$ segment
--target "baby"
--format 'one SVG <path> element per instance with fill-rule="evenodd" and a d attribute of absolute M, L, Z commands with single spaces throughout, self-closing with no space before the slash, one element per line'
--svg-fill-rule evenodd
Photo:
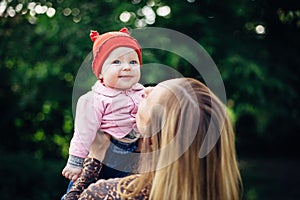
<path fill-rule="evenodd" d="M 83 189 L 100 178 L 105 178 L 122 177 L 128 175 L 132 169 L 134 163 L 121 159 L 124 155 L 134 152 L 137 148 L 137 144 L 139 137 L 139 133 L 136 126 L 135 118 L 138 106 L 144 95 L 144 87 L 137 82 L 140 80 L 140 69 L 142 61 L 141 47 L 135 39 L 130 36 L 127 29 L 123 28 L 118 32 L 110 32 L 100 35 L 95 31 L 91 31 L 90 37 L 93 42 L 93 61 L 92 66 L 94 74 L 98 79 L 90 91 L 80 97 L 77 103 L 75 121 L 75 129 L 73 137 L 70 143 L 69 153 L 69 157 L 66 165 L 61 174 L 72 181 L 76 181 L 64 199 L 69 199 L 73 198 L 81 193 Z M 108 166 L 102 164 L 98 159 L 88 156 L 92 143 L 95 139 L 98 132 L 104 132 L 110 134 L 112 142 L 107 153 L 103 163 L 108 163 Z"/>

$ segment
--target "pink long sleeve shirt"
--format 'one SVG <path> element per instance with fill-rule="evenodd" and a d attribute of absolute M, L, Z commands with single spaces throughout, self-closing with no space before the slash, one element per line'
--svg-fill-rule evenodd
<path fill-rule="evenodd" d="M 138 83 L 131 88 L 123 91 L 117 90 L 103 86 L 98 80 L 92 88 L 92 91 L 88 92 L 80 97 L 77 103 L 74 129 L 74 134 L 70 144 L 69 153 L 71 155 L 84 158 L 87 156 L 90 147 L 99 129 L 111 135 L 116 138 L 122 138 L 133 130 L 138 133 L 135 119 L 138 106 L 142 99 L 144 94 L 144 87 Z"/>

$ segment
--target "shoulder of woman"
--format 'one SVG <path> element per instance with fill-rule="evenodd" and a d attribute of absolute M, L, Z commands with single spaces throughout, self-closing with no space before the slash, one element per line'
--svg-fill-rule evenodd
<path fill-rule="evenodd" d="M 81 195 L 80 199 L 89 199 L 102 200 L 107 199 L 120 200 L 121 198 L 118 192 L 118 184 L 123 181 L 125 185 L 127 185 L 135 179 L 139 177 L 139 175 L 131 175 L 131 176 L 123 178 L 115 178 L 106 180 L 102 179 L 90 185 Z M 140 192 L 142 193 L 136 195 L 133 199 L 147 199 L 148 194 L 144 191 L 145 189 L 144 190 Z M 121 191 L 124 189 L 122 185 L 121 187 Z"/>
<path fill-rule="evenodd" d="M 110 179 L 106 180 L 102 179 L 92 184 L 85 190 L 84 190 L 79 199 L 87 199 L 99 200 L 112 199 L 117 200 L 121 199 L 118 195 L 116 191 L 117 185 L 120 179 L 121 178 L 113 178 L 115 179 Z"/>

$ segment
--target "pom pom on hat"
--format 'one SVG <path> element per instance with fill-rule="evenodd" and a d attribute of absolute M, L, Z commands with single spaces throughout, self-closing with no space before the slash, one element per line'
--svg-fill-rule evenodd
<path fill-rule="evenodd" d="M 99 34 L 97 31 L 91 30 L 90 33 L 90 38 L 94 43 L 97 38 L 98 38 Z"/>
<path fill-rule="evenodd" d="M 118 32 L 122 32 L 127 34 L 130 35 L 130 34 L 127 28 L 125 27 L 123 28 Z"/>
<path fill-rule="evenodd" d="M 140 65 L 142 65 L 142 61 L 141 48 L 137 40 L 130 36 L 130 34 L 127 28 L 122 28 L 120 31 L 110 32 L 105 33 L 101 35 L 96 31 L 92 30 L 90 32 L 90 39 L 94 42 L 93 47 L 93 61 L 92 65 L 93 71 L 96 77 L 99 78 L 99 74 L 101 73 L 102 67 L 103 64 L 111 52 L 115 49 L 119 47 L 128 47 L 134 49 L 137 53 L 139 59 Z"/>

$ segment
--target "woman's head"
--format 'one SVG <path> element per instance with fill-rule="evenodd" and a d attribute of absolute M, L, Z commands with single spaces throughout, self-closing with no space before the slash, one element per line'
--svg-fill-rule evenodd
<path fill-rule="evenodd" d="M 141 172 L 146 173 L 148 178 L 152 179 L 154 188 L 151 193 L 153 199 L 161 198 L 164 195 L 178 199 L 197 199 L 201 196 L 205 199 L 238 199 L 238 187 L 240 176 L 236 160 L 233 129 L 223 104 L 205 85 L 194 79 L 186 78 L 167 80 L 159 84 L 146 93 L 146 97 L 140 106 L 137 115 L 137 124 L 145 138 L 144 150 L 141 156 Z"/>
<path fill-rule="evenodd" d="M 203 84 L 195 79 L 185 78 L 166 80 L 154 87 L 146 88 L 145 91 L 145 98 L 141 103 L 137 115 L 137 125 L 142 134 L 146 137 L 150 137 L 159 134 L 164 130 L 168 131 L 168 137 L 169 139 L 164 142 L 170 143 L 171 141 L 182 137 L 178 142 L 182 143 L 183 139 L 188 145 L 195 139 L 197 132 L 202 131 L 198 134 L 202 137 L 201 141 L 206 141 L 206 145 L 214 143 L 210 140 L 209 144 L 205 138 L 208 132 L 218 132 L 220 133 L 226 118 L 225 108 L 216 96 Z M 182 132 L 186 132 L 186 130 L 190 130 L 186 133 L 182 134 Z M 215 143 L 218 137 L 214 137 Z M 204 157 L 203 153 L 200 157 Z"/>

